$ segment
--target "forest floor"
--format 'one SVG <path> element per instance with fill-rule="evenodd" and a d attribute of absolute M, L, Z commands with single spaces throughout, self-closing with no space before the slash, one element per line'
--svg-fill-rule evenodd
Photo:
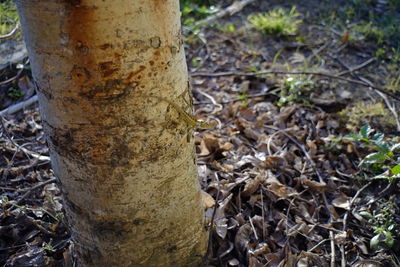
<path fill-rule="evenodd" d="M 191 74 L 196 116 L 216 124 L 215 129 L 199 130 L 195 133 L 200 184 L 216 204 L 205 211 L 212 232 L 205 266 L 343 266 L 400 266 L 400 198 L 398 182 L 400 175 L 399 69 L 400 53 L 400 1 L 313 1 L 309 0 L 287 1 L 251 1 L 236 13 L 202 24 L 197 22 L 224 9 L 233 1 L 219 1 L 213 9 L 210 1 L 193 1 L 181 1 L 188 66 Z M 36 102 L 12 114 L 1 113 L 0 152 L 0 266 L 72 266 L 70 236 L 63 222 L 62 200 L 51 166 Z M 0 110 L 34 96 L 29 66 L 25 57 L 16 62 L 0 65 Z M 272 11 L 282 15 L 299 28 L 291 31 L 259 29 L 274 23 L 259 17 L 251 22 L 251 14 Z"/>

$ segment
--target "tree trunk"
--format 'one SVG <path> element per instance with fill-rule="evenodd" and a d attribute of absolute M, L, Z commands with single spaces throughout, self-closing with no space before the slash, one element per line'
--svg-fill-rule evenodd
<path fill-rule="evenodd" d="M 206 241 L 200 190 L 197 179 L 194 149 L 191 127 L 182 117 L 176 105 L 190 112 L 191 104 L 187 71 L 181 35 L 178 0 L 16 0 L 17 5 L 36 83 L 42 119 L 51 153 L 52 165 L 63 192 L 66 217 L 81 263 L 86 266 L 196 266 L 205 252 Z"/>

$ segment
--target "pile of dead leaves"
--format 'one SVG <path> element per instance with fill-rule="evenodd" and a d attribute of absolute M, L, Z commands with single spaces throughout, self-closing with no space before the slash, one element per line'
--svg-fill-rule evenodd
<path fill-rule="evenodd" d="M 1 153 L 0 164 L 0 262 L 1 266 L 61 266 L 64 260 L 63 253 L 69 245 L 69 234 L 63 222 L 62 203 L 59 190 L 55 183 L 56 179 L 53 174 L 49 162 L 48 149 L 45 143 L 39 115 L 37 110 L 29 110 L 11 119 L 1 118 L 0 149 Z"/>
<path fill-rule="evenodd" d="M 221 123 L 225 126 L 218 132 L 198 134 L 197 140 L 200 164 L 199 169 L 203 187 L 219 202 L 214 215 L 212 209 L 207 210 L 207 216 L 213 223 L 212 247 L 209 259 L 210 264 L 214 266 L 321 266 L 342 261 L 353 266 L 363 266 L 367 263 L 376 264 L 368 266 L 391 266 L 391 260 L 386 253 L 380 253 L 369 248 L 369 243 L 372 233 L 366 225 L 367 221 L 359 212 L 371 209 L 374 202 L 379 198 L 379 194 L 373 195 L 356 194 L 366 181 L 357 182 L 356 178 L 360 171 L 357 165 L 359 156 L 354 143 L 344 140 L 337 142 L 336 137 L 345 135 L 343 124 L 334 116 L 314 107 L 302 105 L 278 108 L 261 97 L 244 106 L 239 102 L 230 104 L 218 115 L 226 119 Z M 385 184 L 374 182 L 369 185 L 378 193 Z"/>

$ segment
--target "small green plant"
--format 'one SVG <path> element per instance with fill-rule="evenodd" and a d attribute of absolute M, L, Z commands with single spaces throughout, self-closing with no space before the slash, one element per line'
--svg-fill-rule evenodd
<path fill-rule="evenodd" d="M 399 212 L 395 205 L 392 201 L 388 201 L 382 205 L 383 207 L 382 209 L 374 211 L 371 213 L 367 211 L 361 211 L 360 215 L 366 218 L 374 231 L 375 236 L 372 237 L 370 241 L 370 248 L 376 251 L 380 247 L 385 247 L 396 250 L 399 245 L 400 231 L 400 226 L 394 219 L 393 215 Z"/>
<path fill-rule="evenodd" d="M 386 53 L 385 49 L 381 48 L 379 48 L 375 51 L 375 55 L 377 58 L 381 58 L 384 57 Z"/>
<path fill-rule="evenodd" d="M 358 41 L 369 40 L 377 42 L 377 44 L 383 44 L 386 39 L 385 33 L 383 29 L 379 27 L 372 22 L 362 22 L 354 27 L 352 30 L 353 34 L 351 35 L 350 40 L 353 41 L 357 40 Z"/>
<path fill-rule="evenodd" d="M 24 96 L 24 93 L 18 88 L 16 88 L 10 87 L 7 92 L 7 96 L 14 100 L 17 100 Z"/>
<path fill-rule="evenodd" d="M 400 61 L 400 47 L 398 48 L 393 47 L 391 48 L 392 52 L 391 62 L 396 63 Z"/>
<path fill-rule="evenodd" d="M 234 24 L 228 23 L 230 24 L 227 24 L 223 26 L 218 27 L 221 31 L 229 33 L 234 33 L 236 30 L 236 28 Z"/>
<path fill-rule="evenodd" d="M 289 103 L 294 102 L 306 102 L 304 98 L 302 97 L 312 83 L 309 78 L 300 76 L 294 77 L 291 76 L 284 81 L 284 85 L 280 93 L 279 97 L 280 97 L 277 104 L 279 106 L 283 106 Z"/>
<path fill-rule="evenodd" d="M 381 2 L 374 0 L 351 0 L 349 3 L 344 5 L 343 12 L 338 12 L 338 16 L 331 21 L 338 27 L 345 28 L 350 27 L 350 41 L 356 41 L 360 42 L 369 41 L 380 45 L 384 44 L 388 46 L 392 46 L 399 47 L 400 41 L 400 27 L 398 26 L 400 22 L 400 17 L 398 16 L 398 12 L 400 5 L 400 0 L 395 0 L 381 1 L 386 2 L 384 10 L 377 8 L 377 2 Z"/>
<path fill-rule="evenodd" d="M 372 179 L 385 179 L 392 182 L 400 178 L 400 157 L 397 152 L 400 151 L 400 143 L 391 144 L 384 139 L 385 135 L 382 133 L 377 133 L 373 134 L 374 130 L 369 125 L 365 125 L 360 130 L 358 134 L 351 134 L 344 137 L 348 139 L 359 142 L 360 146 L 368 149 L 369 153 L 360 161 L 359 166 L 373 175 Z"/>
<path fill-rule="evenodd" d="M 282 36 L 295 35 L 298 29 L 298 26 L 303 22 L 299 18 L 301 15 L 297 10 L 295 6 L 293 6 L 290 11 L 288 11 L 282 8 L 272 10 L 266 13 L 260 14 L 254 14 L 250 15 L 248 19 L 254 28 L 258 29 L 264 33 L 278 36 Z"/>
<path fill-rule="evenodd" d="M 237 97 L 239 98 L 237 99 L 241 100 L 241 103 L 243 108 L 247 108 L 248 104 L 249 104 L 248 97 L 248 96 L 247 92 L 240 92 Z"/>
<path fill-rule="evenodd" d="M 203 19 L 212 14 L 216 13 L 219 10 L 213 5 L 213 1 L 207 0 L 197 0 L 193 1 L 185 0 L 181 0 L 180 3 L 182 19 L 183 26 L 184 25 L 188 27 L 192 27 L 196 21 Z"/>
<path fill-rule="evenodd" d="M 54 252 L 56 251 L 52 244 L 51 243 L 51 239 L 49 243 L 44 242 L 42 245 L 43 249 L 46 251 L 50 252 Z"/>
<path fill-rule="evenodd" d="M 191 67 L 197 68 L 197 67 L 201 66 L 201 65 L 203 61 L 204 60 L 200 57 L 193 57 L 191 61 Z"/>

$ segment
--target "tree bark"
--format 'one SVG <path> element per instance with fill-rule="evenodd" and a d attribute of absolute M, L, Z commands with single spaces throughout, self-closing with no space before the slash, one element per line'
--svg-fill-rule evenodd
<path fill-rule="evenodd" d="M 197 266 L 205 252 L 206 240 L 200 190 L 197 179 L 193 139 L 190 125 L 179 117 L 179 112 L 167 101 L 171 101 L 191 113 L 191 98 L 184 52 L 182 43 L 178 0 L 16 0 L 38 95 L 42 119 L 51 153 L 52 165 L 63 193 L 66 216 L 80 261 L 85 266 Z"/>

